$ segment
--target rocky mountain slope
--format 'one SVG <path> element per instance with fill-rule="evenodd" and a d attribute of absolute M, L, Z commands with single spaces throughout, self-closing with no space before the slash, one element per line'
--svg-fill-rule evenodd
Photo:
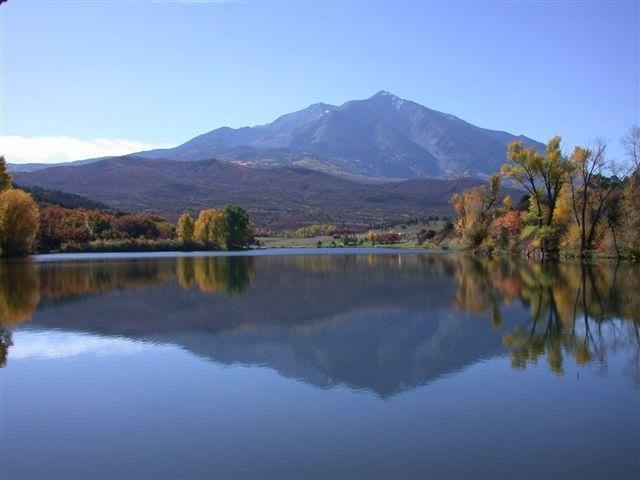
<path fill-rule="evenodd" d="M 451 115 L 433 110 L 383 91 L 367 99 L 350 101 L 340 106 L 318 103 L 300 111 L 284 115 L 266 125 L 233 129 L 226 127 L 210 131 L 174 148 L 142 152 L 137 155 L 147 158 L 165 158 L 188 161 L 215 158 L 255 167 L 300 166 L 337 175 L 350 177 L 400 179 L 433 177 L 450 178 L 465 176 L 486 176 L 496 171 L 505 160 L 507 144 L 518 139 L 542 149 L 542 144 L 526 137 L 477 127 Z"/>

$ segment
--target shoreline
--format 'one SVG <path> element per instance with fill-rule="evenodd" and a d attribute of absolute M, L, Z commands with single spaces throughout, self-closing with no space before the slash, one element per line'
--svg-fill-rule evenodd
<path fill-rule="evenodd" d="M 232 251 L 159 251 L 137 252 L 90 252 L 68 253 L 49 253 L 32 255 L 23 259 L 29 259 L 39 263 L 80 260 L 139 259 L 150 259 L 171 258 L 228 257 L 264 256 L 327 255 L 364 255 L 373 254 L 384 255 L 449 254 L 454 252 L 450 250 L 397 247 L 368 247 L 327 247 L 323 248 L 309 247 L 294 247 L 260 248 Z"/>

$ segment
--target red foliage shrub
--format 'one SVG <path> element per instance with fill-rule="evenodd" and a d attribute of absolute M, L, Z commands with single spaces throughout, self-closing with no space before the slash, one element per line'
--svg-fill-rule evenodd
<path fill-rule="evenodd" d="M 510 241 L 517 241 L 523 228 L 523 223 L 521 213 L 517 211 L 510 211 L 503 215 L 495 218 L 491 222 L 489 229 L 489 236 L 495 240 Z"/>

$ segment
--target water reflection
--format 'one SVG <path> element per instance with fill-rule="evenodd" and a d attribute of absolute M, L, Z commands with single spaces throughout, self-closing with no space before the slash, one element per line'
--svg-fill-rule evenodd
<path fill-rule="evenodd" d="M 247 289 L 254 274 L 254 257 L 237 257 L 233 258 L 225 257 L 182 257 L 177 259 L 177 273 L 179 285 L 186 290 L 196 286 L 201 292 L 208 293 L 222 292 L 229 294 L 239 294 Z"/>
<path fill-rule="evenodd" d="M 14 262 L 0 263 L 0 363 L 5 365 L 14 341 L 12 330 L 64 331 L 85 335 L 73 341 L 92 341 L 87 335 L 100 336 L 100 349 L 107 340 L 170 343 L 217 363 L 263 365 L 322 388 L 338 384 L 373 391 L 385 398 L 487 358 L 509 353 L 512 367 L 519 370 L 544 359 L 552 371 L 563 374 L 568 356 L 579 365 L 594 363 L 606 370 L 608 354 L 628 356 L 628 373 L 640 385 L 640 293 L 640 273 L 637 266 L 626 264 L 538 264 L 512 260 L 491 260 L 449 255 L 369 255 L 250 257 L 181 257 L 172 259 L 101 260 L 55 263 Z"/>
<path fill-rule="evenodd" d="M 516 263 L 512 261 L 493 261 L 466 258 L 459 263 L 460 268 L 457 277 L 460 287 L 455 302 L 460 307 L 491 316 L 494 325 L 501 325 L 501 306 L 517 300 L 529 308 L 530 321 L 517 327 L 503 336 L 503 345 L 509 350 L 513 368 L 521 369 L 545 356 L 552 371 L 562 375 L 565 357 L 570 354 L 579 366 L 596 361 L 605 369 L 607 351 L 626 349 L 636 352 L 633 357 L 635 381 L 640 384 L 640 371 L 637 366 L 640 352 L 639 316 L 640 278 L 636 267 L 626 264 L 604 262 L 595 264 L 567 263 L 558 264 Z"/>

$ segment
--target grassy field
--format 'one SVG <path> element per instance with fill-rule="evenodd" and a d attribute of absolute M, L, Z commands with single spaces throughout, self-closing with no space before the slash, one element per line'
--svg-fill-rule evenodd
<path fill-rule="evenodd" d="M 261 248 L 316 248 L 320 241 L 323 248 L 334 246 L 343 246 L 341 238 L 335 238 L 331 236 L 317 236 L 308 238 L 288 237 L 258 237 Z M 390 245 L 381 245 L 379 246 L 402 248 L 424 248 L 424 246 L 419 244 L 417 238 L 417 233 L 423 229 L 438 232 L 442 230 L 446 222 L 444 221 L 432 221 L 428 222 L 410 225 L 399 225 L 391 229 L 403 235 L 400 242 Z M 363 240 L 362 244 L 356 246 L 371 247 L 371 244 L 366 241 L 367 232 L 355 234 L 359 241 Z M 377 233 L 383 233 L 389 230 L 372 230 Z"/>

